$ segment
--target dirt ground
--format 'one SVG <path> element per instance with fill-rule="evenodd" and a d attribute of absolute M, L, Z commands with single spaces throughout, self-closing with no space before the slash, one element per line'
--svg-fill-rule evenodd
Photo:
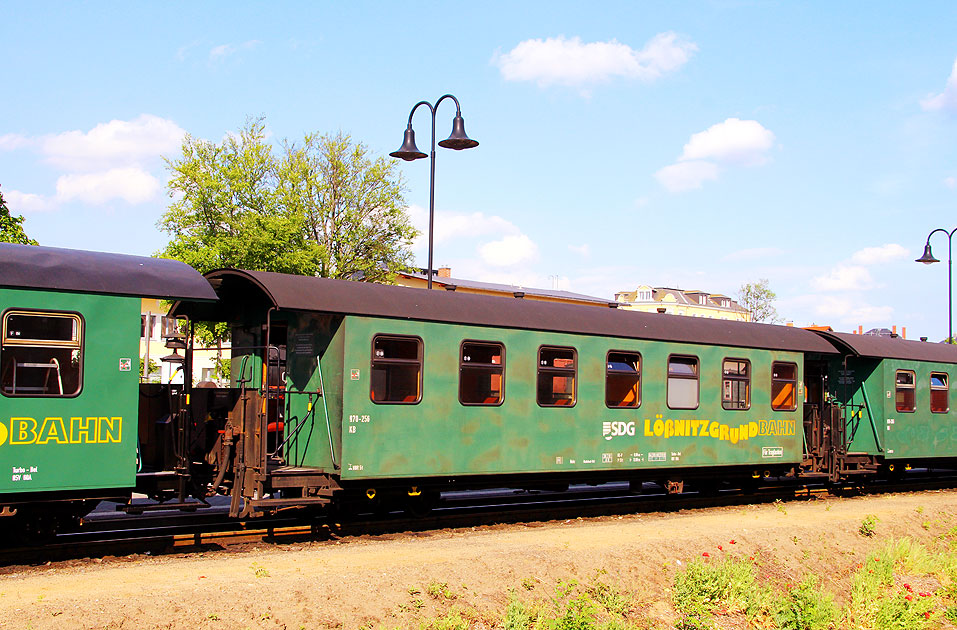
<path fill-rule="evenodd" d="M 763 578 L 794 583 L 811 571 L 836 593 L 846 590 L 848 576 L 870 551 L 892 538 L 907 536 L 930 543 L 957 524 L 957 490 L 840 499 L 831 497 L 784 503 L 595 518 L 349 538 L 336 541 L 277 545 L 260 544 L 233 550 L 151 557 L 109 558 L 0 569 L 0 628 L 358 628 L 362 627 L 415 628 L 456 606 L 474 611 L 476 629 L 497 627 L 511 590 L 547 597 L 559 580 L 593 580 L 596 575 L 633 595 L 641 616 L 661 620 L 667 626 L 673 618 L 669 589 L 676 571 L 702 553 L 759 556 Z M 859 532 L 864 517 L 877 516 L 876 535 L 864 538 Z M 443 594 L 435 595 L 435 585 L 444 583 Z"/>

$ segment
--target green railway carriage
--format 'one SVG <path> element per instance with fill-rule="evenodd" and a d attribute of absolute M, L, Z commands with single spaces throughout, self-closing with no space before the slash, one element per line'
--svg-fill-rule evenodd
<path fill-rule="evenodd" d="M 946 463 L 957 454 L 957 411 L 951 404 L 951 379 L 957 375 L 957 351 L 950 345 L 838 333 L 826 333 L 827 337 L 844 350 L 842 362 L 832 362 L 830 378 L 831 397 L 844 409 L 843 439 L 850 457 L 866 458 L 875 465 L 885 465 L 890 472 L 899 471 L 908 466 L 931 466 Z"/>
<path fill-rule="evenodd" d="M 216 298 L 208 284 L 194 269 L 175 261 L 0 243 L 0 501 L 3 515 L 11 516 L 40 502 L 60 502 L 47 508 L 49 514 L 80 512 L 94 499 L 129 496 L 136 483 L 138 449 L 140 296 L 199 300 Z"/>
<path fill-rule="evenodd" d="M 72 518 L 100 498 L 129 499 L 135 489 L 156 501 L 148 506 L 128 502 L 126 509 L 197 509 L 213 494 L 229 495 L 232 516 L 255 516 L 281 509 L 359 502 L 370 507 L 399 504 L 419 510 L 443 490 L 487 487 L 552 488 L 614 480 L 654 481 L 676 493 L 688 482 L 705 491 L 725 481 L 741 486 L 761 477 L 822 478 L 833 482 L 900 471 L 908 466 L 957 468 L 957 434 L 950 390 L 957 366 L 957 349 L 951 346 L 782 327 L 434 291 L 231 269 L 201 275 L 174 261 L 16 245 L 0 244 L 0 525 Z M 230 388 L 138 384 L 139 298 L 176 299 L 169 315 L 186 321 L 228 321 L 232 332 L 232 382 Z M 184 348 L 185 371 L 190 374 L 190 336 L 176 333 L 167 346 Z"/>
<path fill-rule="evenodd" d="M 814 333 L 800 329 L 494 298 L 259 272 L 224 270 L 207 274 L 221 300 L 212 306 L 178 304 L 174 309 L 197 319 L 229 320 L 233 329 L 233 373 L 237 384 L 261 389 L 263 398 L 242 407 L 258 410 L 259 420 L 234 415 L 230 423 L 245 437 L 253 424 L 264 427 L 255 443 L 244 442 L 243 451 L 255 461 L 238 473 L 244 501 L 254 509 L 282 505 L 273 498 L 257 499 L 284 487 L 269 481 L 297 477 L 304 495 L 324 496 L 346 488 L 374 494 L 390 487 L 415 495 L 423 490 L 487 485 L 541 487 L 609 479 L 658 480 L 680 490 L 681 482 L 714 483 L 717 479 L 793 473 L 805 462 L 804 358 L 836 358 L 835 346 Z"/>

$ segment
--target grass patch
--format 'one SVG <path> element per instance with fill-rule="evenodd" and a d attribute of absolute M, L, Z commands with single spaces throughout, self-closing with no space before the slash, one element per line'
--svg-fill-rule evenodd
<path fill-rule="evenodd" d="M 833 595 L 823 590 L 814 576 L 808 576 L 795 587 L 788 590 L 784 595 L 774 616 L 777 626 L 781 630 L 825 630 L 832 628 L 837 616 L 837 608 L 834 603 Z"/>
<path fill-rule="evenodd" d="M 760 595 L 756 582 L 756 569 L 752 559 L 739 559 L 733 556 L 726 556 L 721 559 L 699 558 L 690 563 L 685 570 L 675 576 L 672 599 L 674 608 L 682 617 L 675 626 L 681 630 L 694 630 L 712 628 L 714 612 L 755 614 Z"/>

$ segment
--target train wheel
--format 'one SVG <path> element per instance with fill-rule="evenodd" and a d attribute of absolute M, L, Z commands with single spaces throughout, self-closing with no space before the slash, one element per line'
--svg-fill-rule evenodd
<path fill-rule="evenodd" d="M 405 511 L 411 516 L 418 518 L 422 518 L 426 516 L 431 512 L 438 500 L 438 494 L 433 492 L 420 490 L 417 486 L 413 486 L 408 493 L 405 503 Z"/>
<path fill-rule="evenodd" d="M 700 496 L 707 497 L 715 497 L 720 493 L 721 481 L 717 479 L 703 479 L 695 482 L 694 487 Z"/>

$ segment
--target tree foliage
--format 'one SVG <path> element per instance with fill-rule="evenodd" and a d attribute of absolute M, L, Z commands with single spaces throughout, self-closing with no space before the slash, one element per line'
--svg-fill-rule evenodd
<path fill-rule="evenodd" d="M 767 279 L 760 279 L 756 282 L 746 283 L 740 287 L 738 300 L 739 304 L 752 314 L 752 321 L 757 322 L 774 323 L 781 320 L 774 306 L 774 302 L 777 298 L 776 293 L 769 288 L 769 283 Z"/>
<path fill-rule="evenodd" d="M 0 190 L 0 242 L 15 243 L 29 245 L 38 245 L 38 242 L 28 237 L 23 228 L 24 217 L 22 215 L 12 216 Z"/>
<path fill-rule="evenodd" d="M 157 225 L 173 239 L 159 255 L 180 260 L 203 272 L 222 267 L 383 282 L 392 282 L 395 273 L 409 267 L 409 247 L 416 233 L 407 215 L 402 181 L 393 162 L 371 157 L 368 148 L 342 133 L 331 135 L 307 134 L 301 143 L 283 141 L 278 155 L 266 138 L 264 119 L 250 119 L 238 132 L 217 143 L 185 136 L 180 157 L 166 162 L 171 175 L 167 190 L 173 201 Z"/>

